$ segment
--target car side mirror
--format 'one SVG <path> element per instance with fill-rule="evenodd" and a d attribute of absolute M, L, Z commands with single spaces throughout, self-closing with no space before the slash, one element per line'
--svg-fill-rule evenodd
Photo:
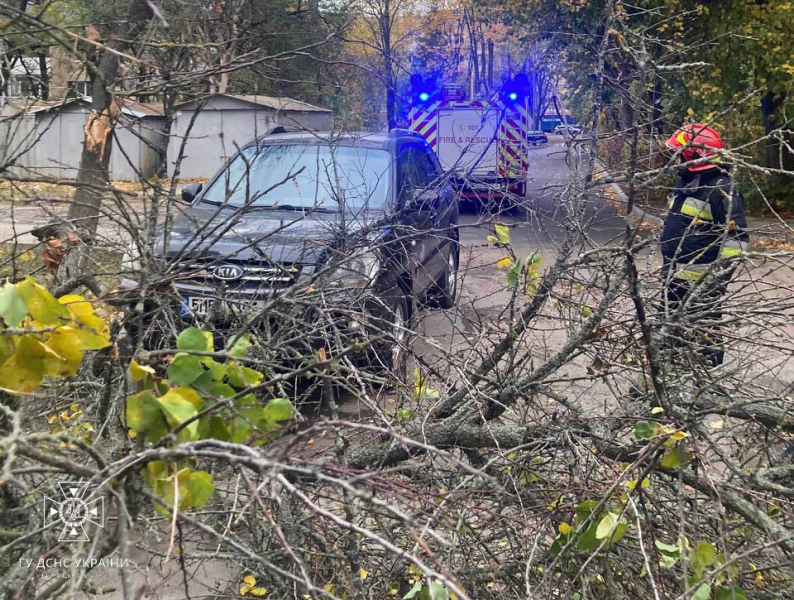
<path fill-rule="evenodd" d="M 425 189 L 416 190 L 407 203 L 407 207 L 409 210 L 416 211 L 429 210 L 438 201 L 438 192 L 431 190 L 425 188 Z"/>
<path fill-rule="evenodd" d="M 188 203 L 192 203 L 194 199 L 198 196 L 203 187 L 202 183 L 192 183 L 182 188 L 181 193 L 181 197 L 183 201 Z"/>

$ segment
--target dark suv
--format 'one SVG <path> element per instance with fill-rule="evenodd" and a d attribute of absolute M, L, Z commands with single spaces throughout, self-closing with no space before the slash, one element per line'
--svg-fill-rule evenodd
<path fill-rule="evenodd" d="M 325 319 L 334 331 L 368 333 L 376 338 L 382 361 L 392 367 L 404 346 L 411 316 L 417 304 L 432 300 L 447 308 L 454 304 L 458 291 L 458 204 L 437 159 L 423 137 L 402 129 L 385 134 L 280 133 L 261 137 L 243 148 L 203 187 L 197 183 L 183 189 L 182 196 L 190 204 L 173 223 L 156 253 L 165 259 L 167 275 L 171 276 L 181 297 L 182 313 L 190 319 L 217 323 L 241 316 L 251 325 L 271 322 L 287 306 L 307 322 Z"/>

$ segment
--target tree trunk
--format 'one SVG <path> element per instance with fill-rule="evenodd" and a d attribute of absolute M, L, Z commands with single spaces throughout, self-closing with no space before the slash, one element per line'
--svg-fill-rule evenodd
<path fill-rule="evenodd" d="M 488 60 L 487 81 L 488 89 L 489 95 L 493 89 L 494 85 L 493 70 L 494 72 L 494 45 L 493 40 L 488 40 Z"/>
<path fill-rule="evenodd" d="M 775 94 L 768 91 L 761 99 L 761 106 L 765 131 L 768 137 L 772 131 L 781 127 L 786 121 L 783 111 L 786 98 L 786 93 Z M 769 136 L 766 143 L 766 166 L 770 168 L 781 169 L 789 171 L 794 170 L 794 156 L 778 138 Z M 791 134 L 783 133 L 782 136 L 790 145 L 794 144 Z"/>
<path fill-rule="evenodd" d="M 118 106 L 113 98 L 113 90 L 119 74 L 119 58 L 117 52 L 123 52 L 138 36 L 152 15 L 151 9 L 146 0 L 130 0 L 126 19 L 117 23 L 115 30 L 106 43 L 107 49 L 102 53 L 98 68 L 99 74 L 93 81 L 91 110 L 85 126 L 85 138 L 77 180 L 78 184 L 68 211 L 68 218 L 73 228 L 83 230 L 91 236 L 95 233 L 102 200 L 102 189 L 108 181 L 108 167 L 112 146 L 112 136 L 118 112 Z"/>
<path fill-rule="evenodd" d="M 393 64 L 393 52 L 391 34 L 391 12 L 390 0 L 385 0 L 383 4 L 382 11 L 380 15 L 380 24 L 381 42 L 384 67 L 384 75 L 386 86 L 386 101 L 387 123 L 387 131 L 397 127 L 396 108 L 395 78 Z"/>
<path fill-rule="evenodd" d="M 157 176 L 165 179 L 168 175 L 168 156 L 169 134 L 174 121 L 176 97 L 176 92 L 169 83 L 164 87 L 163 94 L 163 107 L 164 117 L 163 134 L 160 139 L 157 150 L 158 165 Z"/>
<path fill-rule="evenodd" d="M 39 64 L 40 86 L 40 91 L 39 98 L 46 101 L 49 97 L 49 74 L 47 68 L 47 64 L 46 57 L 47 59 L 46 51 L 39 53 L 38 58 Z"/>

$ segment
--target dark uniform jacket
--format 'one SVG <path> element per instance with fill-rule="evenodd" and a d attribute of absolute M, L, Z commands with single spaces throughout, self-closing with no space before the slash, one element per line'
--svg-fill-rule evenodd
<path fill-rule="evenodd" d="M 704 274 L 709 265 L 721 257 L 731 257 L 747 251 L 749 239 L 742 195 L 731 186 L 730 177 L 718 168 L 697 172 L 681 170 L 668 202 L 668 215 L 665 221 L 661 239 L 661 247 L 666 269 L 674 268 L 677 276 L 686 279 L 697 279 Z"/>

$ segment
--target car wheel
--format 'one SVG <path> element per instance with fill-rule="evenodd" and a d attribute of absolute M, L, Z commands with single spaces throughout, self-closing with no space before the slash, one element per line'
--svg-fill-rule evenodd
<path fill-rule="evenodd" d="M 442 280 L 436 284 L 433 294 L 434 299 L 439 307 L 445 309 L 449 309 L 455 306 L 457 302 L 459 291 L 459 245 L 457 241 L 453 241 L 448 250 L 445 267 Z"/>
<path fill-rule="evenodd" d="M 410 314 L 407 296 L 398 293 L 388 303 L 388 313 L 382 320 L 382 332 L 386 335 L 386 339 L 380 344 L 377 350 L 377 362 L 380 367 L 392 372 L 402 372 L 405 363 L 410 327 Z"/>

